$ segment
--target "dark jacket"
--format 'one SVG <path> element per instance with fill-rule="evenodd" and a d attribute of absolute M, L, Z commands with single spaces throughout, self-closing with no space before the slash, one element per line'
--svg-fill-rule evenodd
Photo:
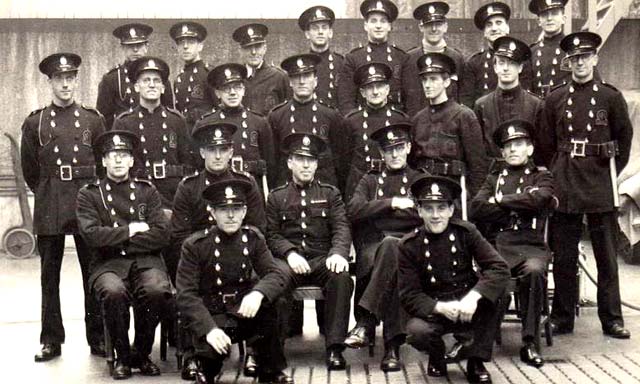
<path fill-rule="evenodd" d="M 338 86 L 339 82 L 338 78 L 344 63 L 344 56 L 334 51 L 328 50 L 321 53 L 311 52 L 320 56 L 322 60 L 315 68 L 318 79 L 318 83 L 315 92 L 316 96 L 322 103 L 331 108 L 336 109 L 338 108 Z"/>
<path fill-rule="evenodd" d="M 285 72 L 281 68 L 264 63 L 245 81 L 246 87 L 243 103 L 247 108 L 260 114 L 265 115 L 275 106 L 289 99 L 291 95 L 288 78 Z"/>
<path fill-rule="evenodd" d="M 175 108 L 178 111 L 184 116 L 189 130 L 193 127 L 194 123 L 205 113 L 211 110 L 214 105 L 215 98 L 213 92 L 207 82 L 207 76 L 210 70 L 209 65 L 201 60 L 187 64 L 179 72 L 174 82 Z"/>

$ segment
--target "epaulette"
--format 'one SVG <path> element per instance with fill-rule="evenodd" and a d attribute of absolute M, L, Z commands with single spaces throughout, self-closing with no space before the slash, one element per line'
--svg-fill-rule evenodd
<path fill-rule="evenodd" d="M 352 49 L 349 53 L 354 53 L 359 50 L 364 48 L 365 47 L 361 45 L 357 47 Z"/>
<path fill-rule="evenodd" d="M 47 108 L 46 104 L 45 106 L 42 106 L 42 107 L 31 112 L 30 112 L 29 116 L 32 116 L 39 113 L 45 109 Z"/>
<path fill-rule="evenodd" d="M 399 47 L 395 44 L 390 44 L 392 48 L 394 48 L 399 51 L 403 53 L 406 53 L 403 49 Z"/>
<path fill-rule="evenodd" d="M 204 68 L 208 70 L 209 70 L 211 69 L 209 63 L 205 62 L 204 63 Z"/>
<path fill-rule="evenodd" d="M 471 222 L 462 220 L 458 218 L 451 218 L 449 225 L 453 225 L 461 227 L 468 231 L 470 231 L 477 230 L 475 225 Z"/>
<path fill-rule="evenodd" d="M 448 50 L 458 53 L 462 55 L 462 51 L 454 47 L 448 46 L 448 44 L 445 48 L 447 49 L 445 50 Z"/>
<path fill-rule="evenodd" d="M 403 111 L 399 109 L 395 106 L 394 107 L 392 104 L 391 109 L 394 111 L 403 115 L 403 116 L 408 118 L 409 116 Z"/>
<path fill-rule="evenodd" d="M 547 172 L 548 170 L 548 168 L 544 166 L 536 166 L 535 169 L 536 171 L 541 172 Z"/>
<path fill-rule="evenodd" d="M 422 46 L 419 45 L 417 46 L 412 47 L 406 51 L 408 52 L 406 53 L 411 54 L 415 52 L 418 51 L 422 52 Z"/>
<path fill-rule="evenodd" d="M 243 225 L 242 228 L 250 232 L 252 232 L 256 234 L 259 238 L 265 239 L 264 234 L 256 227 L 252 225 Z"/>
<path fill-rule="evenodd" d="M 335 189 L 333 190 L 340 192 L 338 188 L 335 186 L 331 184 L 325 183 L 321 181 L 318 181 L 318 184 L 319 186 L 331 189 Z"/>
<path fill-rule="evenodd" d="M 376 175 L 381 173 L 382 172 L 381 167 L 377 167 L 379 168 L 371 168 L 365 173 L 369 174 Z"/>
<path fill-rule="evenodd" d="M 403 244 L 404 244 L 417 236 L 419 232 L 419 229 L 417 228 L 407 233 L 400 239 L 400 243 Z"/>
<path fill-rule="evenodd" d="M 196 178 L 200 175 L 200 171 L 199 173 L 196 169 L 192 174 L 184 176 L 181 181 L 184 181 Z"/>
<path fill-rule="evenodd" d="M 143 179 L 137 178 L 138 177 L 134 178 L 134 181 L 137 182 L 148 185 L 149 186 L 154 186 L 154 185 L 151 181 Z"/>
<path fill-rule="evenodd" d="M 107 74 L 108 74 L 117 70 L 123 66 L 119 63 L 117 64 L 108 71 Z"/>
<path fill-rule="evenodd" d="M 187 241 L 194 242 L 194 243 L 203 239 L 207 238 L 209 231 L 208 229 L 205 229 L 195 232 L 188 237 Z"/>
<path fill-rule="evenodd" d="M 361 112 L 361 110 L 360 108 L 356 108 L 347 113 L 344 117 L 347 118 L 351 116 L 357 114 L 355 113 Z"/>
<path fill-rule="evenodd" d="M 485 53 L 485 50 L 483 49 L 479 51 L 474 53 L 470 56 L 469 57 L 467 60 L 470 60 L 475 57 L 481 55 Z"/>
<path fill-rule="evenodd" d="M 85 184 L 87 188 L 98 188 L 100 184 L 99 178 L 98 180 L 97 178 L 93 180 L 92 181 Z"/>
<path fill-rule="evenodd" d="M 542 97 L 535 93 L 527 89 L 524 89 L 525 91 L 526 92 L 532 96 L 534 96 L 538 99 L 543 100 Z"/>
<path fill-rule="evenodd" d="M 330 53 L 335 56 L 337 56 L 343 58 L 344 58 L 344 55 L 340 53 L 333 51 Z"/>
<path fill-rule="evenodd" d="M 273 63 L 272 61 L 272 63 L 269 67 L 274 69 L 279 72 L 280 72 L 286 76 L 288 76 L 287 72 L 278 66 Z"/>
<path fill-rule="evenodd" d="M 236 174 L 244 176 L 250 179 L 253 179 L 253 176 L 249 173 L 245 171 L 239 170 L 234 169 L 236 168 L 230 167 L 230 171 Z"/>
<path fill-rule="evenodd" d="M 82 108 L 99 116 L 102 117 L 102 115 L 96 108 L 88 106 L 83 103 L 81 105 Z"/>
<path fill-rule="evenodd" d="M 559 84 L 557 85 L 556 85 L 549 90 L 549 94 L 559 89 L 564 87 L 567 84 Z"/>
<path fill-rule="evenodd" d="M 286 100 L 276 105 L 268 112 L 271 113 L 275 111 L 275 110 L 279 109 L 288 103 L 289 100 Z"/>
<path fill-rule="evenodd" d="M 121 113 L 117 116 L 116 117 L 114 121 L 124 117 L 128 115 L 133 114 L 133 112 L 132 108 Z"/>
<path fill-rule="evenodd" d="M 201 116 L 198 120 L 201 120 L 212 115 L 217 113 L 219 111 L 214 107 L 211 111 L 207 112 Z"/>
<path fill-rule="evenodd" d="M 167 111 L 168 111 L 173 114 L 178 116 L 179 117 L 184 118 L 184 116 L 177 110 L 173 108 L 169 107 L 165 107 Z"/>
<path fill-rule="evenodd" d="M 288 185 L 288 181 L 287 183 L 285 183 L 272 189 L 270 192 L 271 193 L 273 193 L 277 191 L 285 189 Z"/>
<path fill-rule="evenodd" d="M 617 92 L 621 92 L 618 89 L 609 83 L 608 83 L 603 80 L 601 80 L 600 83 L 604 86 L 613 90 Z"/>

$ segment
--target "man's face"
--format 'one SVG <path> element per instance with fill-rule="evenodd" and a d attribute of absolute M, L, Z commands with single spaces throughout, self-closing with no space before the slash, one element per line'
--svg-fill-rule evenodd
<path fill-rule="evenodd" d="M 73 100 L 74 94 L 78 84 L 77 77 L 77 72 L 64 72 L 55 74 L 48 80 L 51 86 L 53 99 L 60 104 L 65 105 L 69 103 Z"/>
<path fill-rule="evenodd" d="M 445 92 L 451 81 L 448 75 L 445 75 L 441 73 L 427 73 L 420 76 L 423 89 L 425 96 L 428 100 L 435 100 Z"/>
<path fill-rule="evenodd" d="M 497 38 L 508 35 L 510 31 L 506 18 L 500 15 L 489 17 L 485 23 L 484 32 L 484 36 L 487 41 L 492 42 L 496 40 Z"/>
<path fill-rule="evenodd" d="M 234 108 L 239 107 L 242 103 L 243 98 L 245 94 L 245 87 L 243 82 L 234 82 L 223 85 L 219 88 L 215 89 L 215 93 L 225 107 Z"/>
<path fill-rule="evenodd" d="M 247 205 L 233 205 L 231 206 L 222 206 L 214 207 L 210 212 L 214 219 L 217 227 L 222 231 L 228 235 L 231 235 L 237 232 L 241 227 L 247 211 Z"/>
<path fill-rule="evenodd" d="M 419 28 L 423 35 L 423 39 L 427 41 L 429 44 L 436 45 L 440 43 L 444 37 L 448 29 L 448 23 L 445 21 L 434 21 L 424 24 L 420 23 Z"/>
<path fill-rule="evenodd" d="M 515 83 L 519 82 L 519 75 L 523 69 L 523 65 L 516 62 L 510 59 L 504 57 L 496 56 L 494 66 L 494 70 L 497 75 L 499 81 L 499 85 L 507 88 Z"/>
<path fill-rule="evenodd" d="M 503 145 L 502 152 L 503 157 L 507 163 L 511 166 L 519 166 L 524 165 L 528 162 L 529 158 L 533 153 L 534 148 L 530 140 L 523 138 L 519 138 L 508 141 Z"/>
<path fill-rule="evenodd" d="M 143 43 L 131 44 L 123 44 L 121 45 L 125 55 L 127 61 L 133 61 L 142 57 L 146 55 L 148 50 L 148 42 L 141 42 Z"/>
<path fill-rule="evenodd" d="M 204 161 L 206 170 L 213 173 L 221 173 L 227 170 L 230 165 L 230 161 L 233 156 L 233 145 L 217 145 L 215 146 L 207 146 L 200 149 L 200 154 Z"/>
<path fill-rule="evenodd" d="M 293 179 L 295 183 L 302 184 L 307 184 L 312 181 L 315 175 L 318 165 L 318 159 L 314 157 L 300 155 L 296 154 L 289 155 L 287 162 L 288 168 L 291 170 Z"/>
<path fill-rule="evenodd" d="M 372 42 L 383 42 L 387 41 L 390 32 L 392 28 L 392 24 L 389 22 L 388 18 L 385 14 L 377 12 L 369 13 L 364 22 L 364 29 L 367 34 L 368 40 Z"/>
<path fill-rule="evenodd" d="M 360 90 L 362 96 L 370 106 L 375 107 L 381 107 L 386 105 L 388 96 L 390 91 L 390 87 L 388 83 L 384 82 L 375 82 L 364 85 Z"/>
<path fill-rule="evenodd" d="M 312 96 L 314 92 L 317 85 L 317 77 L 315 72 L 310 72 L 297 75 L 289 76 L 289 84 L 292 89 L 295 96 L 301 99 L 306 99 Z"/>
<path fill-rule="evenodd" d="M 428 232 L 435 234 L 443 233 L 447 229 L 450 219 L 454 212 L 454 205 L 447 202 L 421 202 L 418 207 L 418 212 L 422 219 Z"/>
<path fill-rule="evenodd" d="M 401 143 L 386 147 L 380 150 L 381 154 L 388 169 L 393 170 L 397 170 L 402 169 L 406 166 L 408 154 L 410 153 L 411 145 L 410 143 Z"/>
<path fill-rule="evenodd" d="M 564 9 L 560 8 L 555 8 L 542 12 L 538 17 L 538 24 L 542 29 L 547 36 L 553 36 L 561 32 L 564 25 L 566 21 L 566 17 L 564 13 Z"/>
<path fill-rule="evenodd" d="M 104 154 L 102 160 L 102 165 L 105 167 L 107 175 L 110 179 L 117 181 L 127 179 L 130 168 L 133 167 L 134 162 L 134 158 L 130 152 L 125 150 L 116 150 L 114 151 L 110 151 Z"/>
<path fill-rule="evenodd" d="M 305 36 L 310 42 L 314 47 L 321 48 L 326 47 L 330 42 L 333 37 L 333 30 L 331 24 L 327 21 L 319 21 L 310 24 L 309 29 L 305 32 Z"/>
<path fill-rule="evenodd" d="M 586 54 L 570 56 L 569 61 L 572 72 L 572 77 L 578 82 L 585 82 L 591 79 L 594 73 L 594 69 L 598 62 L 598 55 L 594 53 L 584 53 Z"/>
<path fill-rule="evenodd" d="M 148 101 L 154 102 L 159 100 L 165 89 L 161 75 L 157 71 L 150 70 L 144 71 L 139 74 L 134 87 L 139 94 L 141 99 Z"/>
<path fill-rule="evenodd" d="M 241 48 L 242 56 L 245 64 L 253 67 L 257 67 L 263 62 L 267 49 L 267 43 L 259 43 L 246 46 Z"/>
<path fill-rule="evenodd" d="M 185 63 L 191 63 L 196 61 L 200 59 L 200 55 L 202 51 L 203 47 L 203 43 L 196 38 L 192 37 L 183 37 L 177 40 L 176 45 L 181 58 Z"/>

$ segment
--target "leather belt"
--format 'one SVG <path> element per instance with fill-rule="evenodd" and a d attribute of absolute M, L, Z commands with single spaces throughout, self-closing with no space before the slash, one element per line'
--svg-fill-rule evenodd
<path fill-rule="evenodd" d="M 617 141 L 612 141 L 604 143 L 594 144 L 590 144 L 585 140 L 579 140 L 571 139 L 571 141 L 558 144 L 557 150 L 560 152 L 570 153 L 571 158 L 578 157 L 585 157 L 590 156 L 608 158 L 615 157 L 619 152 Z"/>
<path fill-rule="evenodd" d="M 500 228 L 500 231 L 506 231 L 511 230 L 515 231 L 527 229 L 536 230 L 543 227 L 538 223 L 544 223 L 544 219 L 540 219 L 539 221 L 537 217 L 523 218 L 519 217 L 521 216 L 511 216 L 509 220 L 509 224 L 505 226 Z"/>
<path fill-rule="evenodd" d="M 262 176 L 267 174 L 267 168 L 266 161 L 261 159 L 259 160 L 254 160 L 246 161 L 240 156 L 234 156 L 231 160 L 231 164 L 232 168 L 238 172 L 242 171 L 247 172 L 253 175 L 258 176 Z"/>
<path fill-rule="evenodd" d="M 182 177 L 186 174 L 183 165 L 168 165 L 161 162 L 157 162 L 159 163 L 154 163 L 150 166 L 145 168 L 145 176 L 150 177 L 154 179 L 163 179 L 173 177 Z"/>
<path fill-rule="evenodd" d="M 58 178 L 63 181 L 71 181 L 74 179 L 79 179 L 94 178 L 95 176 L 96 166 L 81 166 L 61 165 L 59 166 L 54 166 L 44 167 L 40 177 L 54 177 Z"/>
<path fill-rule="evenodd" d="M 419 159 L 417 162 L 417 168 L 421 168 L 433 175 L 448 176 L 460 176 L 464 175 L 465 171 L 465 163 L 461 161 L 457 160 L 450 160 L 446 162 L 427 158 L 425 159 Z"/>

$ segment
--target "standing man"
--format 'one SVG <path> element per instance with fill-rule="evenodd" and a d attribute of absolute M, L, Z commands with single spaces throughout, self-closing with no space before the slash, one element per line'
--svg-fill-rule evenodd
<path fill-rule="evenodd" d="M 485 222 L 489 227 L 489 237 L 502 257 L 507 261 L 511 271 L 511 275 L 519 279 L 519 301 L 522 314 L 522 347 L 520 351 L 520 357 L 522 361 L 535 367 L 542 367 L 544 360 L 537 350 L 534 338 L 539 335 L 543 300 L 545 291 L 548 263 L 552 257 L 545 238 L 547 216 L 556 206 L 557 200 L 553 194 L 553 178 L 550 172 L 542 167 L 538 167 L 530 160 L 534 150 L 532 135 L 535 128 L 530 122 L 523 120 L 510 120 L 501 124 L 493 135 L 496 143 L 501 149 L 506 165 L 502 170 L 494 170 L 487 178 L 478 194 L 474 197 L 471 207 L 471 217 L 474 222 Z M 509 298 L 503 302 L 505 307 L 509 306 L 511 292 L 506 292 Z"/>
<path fill-rule="evenodd" d="M 280 65 L 288 73 L 289 85 L 293 91 L 292 99 L 274 108 L 268 115 L 268 119 L 273 132 L 278 167 L 277 186 L 285 184 L 289 178 L 289 173 L 286 165 L 288 156 L 284 144 L 284 139 L 292 133 L 304 133 L 316 135 L 322 138 L 325 142 L 324 151 L 319 155 L 317 177 L 322 182 L 341 188 L 344 182 L 341 171 L 345 168 L 340 163 L 338 157 L 342 150 L 338 143 L 344 140 L 343 133 L 344 122 L 342 116 L 335 110 L 322 104 L 313 96 L 318 84 L 317 67 L 321 60 L 320 56 L 313 54 L 302 54 L 286 58 Z"/>
<path fill-rule="evenodd" d="M 130 79 L 131 71 L 129 65 L 134 61 L 146 55 L 148 51 L 149 44 L 148 39 L 154 28 L 147 25 L 138 23 L 132 23 L 120 26 L 113 31 L 113 35 L 120 40 L 121 47 L 125 57 L 125 61 L 117 65 L 104 75 L 98 87 L 98 95 L 96 107 L 105 117 L 107 129 L 111 129 L 115 118 L 125 111 L 131 110 L 139 104 L 139 96 L 133 85 L 134 79 Z M 168 78 L 164 85 L 166 91 L 161 98 L 162 104 L 168 107 L 173 107 L 174 103 L 170 84 Z"/>
<path fill-rule="evenodd" d="M 185 21 L 174 24 L 170 29 L 169 34 L 176 44 L 178 53 L 183 63 L 183 67 L 178 74 L 174 82 L 175 102 L 175 109 L 181 113 L 185 118 L 189 132 L 195 123 L 202 115 L 211 110 L 214 104 L 214 99 L 211 91 L 207 83 L 207 76 L 210 70 L 209 65 L 202 60 L 201 55 L 207 34 L 206 28 L 201 24 L 191 21 Z"/>
<path fill-rule="evenodd" d="M 474 17 L 474 24 L 479 30 L 483 31 L 484 39 L 484 48 L 480 51 L 472 55 L 466 62 L 463 72 L 463 77 L 465 81 L 460 91 L 461 102 L 471 108 L 477 99 L 495 89 L 497 84 L 497 76 L 493 69 L 494 59 L 494 53 L 492 43 L 500 37 L 508 35 L 510 31 L 508 22 L 511 14 L 511 10 L 507 4 L 500 2 L 492 2 L 479 8 Z"/>
<path fill-rule="evenodd" d="M 244 340 L 254 340 L 253 345 L 258 350 L 259 374 L 258 383 L 294 383 L 293 379 L 283 372 L 287 365 L 282 346 L 278 336 L 277 317 L 275 303 L 279 295 L 289 288 L 290 281 L 288 275 L 279 270 L 261 231 L 252 226 L 242 226 L 247 210 L 247 202 L 254 186 L 251 182 L 241 179 L 222 179 L 208 186 L 200 197 L 206 200 L 212 208 L 210 213 L 215 218 L 215 225 L 191 236 L 184 243 L 177 276 L 178 306 L 187 318 L 200 364 L 197 383 L 214 383 L 222 368 L 224 359 L 229 355 L 232 343 Z"/>
<path fill-rule="evenodd" d="M 364 29 L 367 34 L 367 45 L 353 50 L 345 56 L 345 61 L 339 76 L 338 94 L 339 108 L 343 116 L 362 105 L 363 100 L 358 93 L 358 88 L 354 76 L 356 69 L 365 64 L 373 61 L 387 63 L 392 70 L 392 77 L 390 81 L 390 88 L 389 96 L 391 104 L 402 111 L 405 100 L 402 91 L 402 66 L 407 56 L 405 52 L 388 41 L 392 26 L 398 15 L 398 8 L 391 0 L 364 0 L 360 7 L 360 11 L 364 19 Z"/>
<path fill-rule="evenodd" d="M 35 356 L 35 361 L 47 361 L 61 355 L 61 345 L 66 340 L 60 306 L 59 288 L 61 264 L 64 252 L 65 234 L 73 235 L 83 278 L 86 336 L 93 355 L 104 355 L 104 344 L 99 310 L 90 293 L 89 279 L 91 252 L 79 234 L 75 212 L 70 208 L 75 206 L 75 197 L 80 188 L 95 177 L 96 169 L 93 148 L 96 137 L 105 131 L 104 119 L 96 110 L 77 103 L 74 98 L 78 84 L 77 73 L 82 58 L 72 53 L 56 53 L 45 58 L 39 65 L 40 72 L 48 76 L 52 97 L 52 104 L 32 112 L 22 124 L 21 161 L 25 181 L 35 195 L 34 226 L 41 263 L 41 292 L 42 296 L 41 317 L 42 326 L 40 337 L 42 348 Z"/>
<path fill-rule="evenodd" d="M 486 173 L 486 158 L 481 143 L 482 135 L 479 123 L 471 110 L 448 97 L 447 90 L 451 85 L 451 75 L 456 73 L 455 61 L 450 57 L 441 53 L 427 53 L 418 59 L 418 68 L 421 82 L 428 105 L 412 118 L 412 153 L 410 163 L 430 174 L 448 177 L 458 182 L 465 178 L 463 190 L 470 198 L 479 190 Z"/>
<path fill-rule="evenodd" d="M 120 115 L 114 123 L 113 129 L 126 130 L 136 134 L 141 142 L 140 149 L 136 154 L 135 174 L 141 178 L 147 178 L 154 183 L 162 197 L 163 207 L 171 209 L 173 200 L 178 184 L 183 177 L 190 173 L 188 168 L 193 162 L 189 146 L 189 137 L 183 116 L 178 111 L 161 105 L 161 95 L 167 91 L 164 85 L 167 81 L 169 76 L 169 67 L 163 60 L 155 57 L 143 57 L 130 64 L 132 78 L 135 82 L 134 87 L 140 98 L 140 104 L 131 110 Z"/>
<path fill-rule="evenodd" d="M 423 4 L 414 10 L 413 16 L 419 23 L 419 28 L 422 33 L 422 40 L 420 45 L 409 50 L 407 59 L 403 68 L 403 92 L 406 96 L 405 104 L 407 114 L 412 117 L 418 112 L 428 105 L 422 89 L 417 62 L 422 55 L 428 53 L 442 53 L 452 58 L 455 64 L 456 71 L 450 75 L 451 83 L 447 90 L 447 94 L 449 98 L 459 102 L 459 92 L 464 64 L 464 57 L 460 51 L 448 45 L 444 37 L 448 30 L 448 22 L 446 16 L 449 11 L 449 5 L 443 2 L 437 1 Z"/>
<path fill-rule="evenodd" d="M 470 383 L 491 383 L 491 378 L 483 363 L 491 360 L 492 348 L 499 320 L 499 312 L 494 304 L 501 296 L 509 280 L 508 266 L 495 249 L 482 236 L 473 224 L 453 218 L 454 200 L 459 197 L 461 189 L 457 183 L 447 178 L 425 175 L 412 183 L 411 191 L 418 204 L 418 212 L 425 224 L 419 229 L 407 235 L 400 241 L 398 263 L 398 278 L 401 303 L 411 318 L 407 324 L 407 342 L 417 349 L 429 354 L 427 375 L 437 377 L 447 376 L 447 368 L 444 360 L 445 344 L 441 337 L 447 333 L 472 331 L 474 340 L 468 355 L 466 374 Z M 478 265 L 478 273 L 474 269 L 474 264 Z"/>
<path fill-rule="evenodd" d="M 160 252 L 168 243 L 168 222 L 162 209 L 160 195 L 152 183 L 130 178 L 129 172 L 134 162 L 133 154 L 139 142 L 135 135 L 126 131 L 113 130 L 103 134 L 97 139 L 96 152 L 102 155 L 102 163 L 106 170 L 106 177 L 85 186 L 78 192 L 76 209 L 80 233 L 94 252 L 90 284 L 96 297 L 105 308 L 105 323 L 109 330 L 118 359 L 112 372 L 114 380 L 131 378 L 131 368 L 138 368 L 144 376 L 160 376 L 160 370 L 149 358 L 154 342 L 155 329 L 162 317 L 171 311 L 171 286 Z M 128 336 L 129 322 L 129 307 L 134 304 L 135 338 L 132 350 Z"/>
<path fill-rule="evenodd" d="M 339 190 L 335 187 L 324 183 L 315 178 L 319 155 L 324 151 L 325 141 L 318 136 L 301 133 L 295 133 L 288 136 L 283 143 L 289 154 L 287 164 L 292 173 L 292 178 L 288 183 L 273 190 L 268 197 L 267 206 L 267 241 L 275 256 L 287 262 L 289 266 L 288 272 L 293 278 L 293 287 L 311 284 L 321 286 L 325 299 L 324 322 L 326 354 L 326 363 L 329 370 L 345 370 L 346 362 L 342 354 L 349 320 L 350 302 L 353 286 L 349 273 L 348 257 L 351 240 L 349 224 Z"/>
<path fill-rule="evenodd" d="M 345 163 L 348 167 L 348 175 L 343 193 L 345 201 L 350 201 L 361 178 L 371 170 L 381 170 L 383 161 L 377 143 L 371 139 L 371 132 L 380 127 L 398 123 L 408 122 L 409 118 L 405 113 L 397 109 L 389 103 L 390 82 L 392 77 L 392 70 L 386 63 L 373 62 L 364 64 L 356 69 L 353 77 L 356 85 L 364 102 L 361 108 L 354 110 L 345 116 L 347 130 L 345 134 L 346 147 L 345 152 L 346 156 Z"/>
<path fill-rule="evenodd" d="M 268 27 L 262 24 L 248 24 L 238 28 L 233 32 L 232 39 L 240 44 L 243 63 L 246 67 L 247 74 L 245 100 L 244 104 L 249 109 L 261 114 L 266 115 L 272 108 L 288 99 L 290 95 L 286 74 L 279 68 L 264 62 L 264 58 L 267 51 L 266 37 L 268 33 Z"/>
<path fill-rule="evenodd" d="M 399 238 L 421 224 L 414 202 L 409 196 L 409 187 L 413 179 L 421 174 L 407 166 L 407 158 L 411 149 L 410 134 L 411 125 L 407 123 L 399 123 L 387 126 L 381 126 L 372 133 L 372 139 L 378 143 L 384 162 L 383 169 L 369 171 L 360 181 L 353 197 L 348 204 L 347 213 L 354 229 L 354 244 L 358 256 L 356 260 L 357 294 L 354 300 L 360 309 L 356 327 L 350 331 L 344 344 L 352 348 L 359 348 L 370 345 L 371 338 L 375 336 L 375 328 L 378 321 L 384 321 L 384 340 L 385 352 L 380 367 L 385 372 L 401 370 L 399 348 L 404 342 L 405 337 L 404 326 L 406 319 L 400 304 L 397 286 L 397 243 Z"/>
<path fill-rule="evenodd" d="M 338 108 L 337 92 L 338 84 L 338 75 L 341 71 L 344 60 L 344 56 L 332 50 L 330 45 L 333 37 L 333 26 L 335 19 L 335 14 L 330 8 L 323 6 L 314 6 L 304 11 L 298 19 L 298 24 L 309 43 L 310 52 L 320 56 L 321 60 L 316 67 L 318 83 L 315 93 L 316 97 L 325 105 L 335 109 Z"/>
<path fill-rule="evenodd" d="M 555 290 L 551 318 L 555 333 L 560 334 L 573 332 L 578 291 L 576 278 L 578 255 L 578 245 L 582 232 L 583 215 L 586 215 L 598 271 L 598 288 L 597 292 L 598 312 L 604 335 L 616 338 L 630 338 L 630 333 L 624 326 L 621 308 L 616 249 L 618 229 L 616 219 L 617 197 L 616 171 L 624 168 L 628 161 L 633 130 L 629 117 L 626 103 L 621 93 L 610 85 L 594 79 L 594 69 L 598 61 L 597 50 L 602 41 L 599 35 L 589 32 L 578 32 L 566 36 L 561 42 L 561 47 L 568 57 L 572 73 L 571 81 L 552 90 L 546 99 L 542 117 L 542 128 L 545 135 L 543 145 L 551 150 L 545 158 L 553 157 L 552 161 L 547 161 L 554 176 L 556 194 L 559 200 L 559 206 L 551 221 L 551 246 L 554 256 L 554 276 Z"/>
<path fill-rule="evenodd" d="M 520 74 L 531 56 L 531 50 L 524 42 L 506 35 L 495 40 L 492 45 L 494 56 L 493 68 L 498 80 L 497 89 L 479 98 L 475 103 L 474 110 L 482 127 L 484 144 L 486 155 L 496 163 L 503 164 L 502 150 L 494 141 L 493 136 L 496 130 L 503 122 L 514 119 L 523 119 L 537 126 L 543 106 L 543 102 L 540 98 L 523 87 L 520 82 Z M 537 129 L 532 135 L 535 144 L 537 140 Z M 534 158 L 539 161 L 538 156 Z"/>

